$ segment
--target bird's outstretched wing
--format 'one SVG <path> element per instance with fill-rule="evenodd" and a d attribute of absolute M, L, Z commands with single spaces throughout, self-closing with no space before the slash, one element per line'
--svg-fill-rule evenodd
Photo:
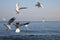
<path fill-rule="evenodd" d="M 22 7 L 19 9 L 27 9 L 27 7 Z"/>
<path fill-rule="evenodd" d="M 20 24 L 20 26 L 28 25 L 30 22 L 28 22 L 26 23 Z"/>
<path fill-rule="evenodd" d="M 14 17 L 12 18 L 8 21 L 8 24 L 14 22 L 14 20 L 17 18 Z"/>

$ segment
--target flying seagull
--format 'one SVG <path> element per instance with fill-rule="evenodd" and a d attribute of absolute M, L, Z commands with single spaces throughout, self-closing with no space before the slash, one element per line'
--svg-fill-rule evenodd
<path fill-rule="evenodd" d="M 7 23 L 8 24 L 4 24 L 8 29 L 12 29 L 11 28 L 12 21 L 13 23 L 16 18 L 14 17 L 10 19 Z"/>
<path fill-rule="evenodd" d="M 30 22 L 20 24 L 19 22 L 16 22 L 16 24 L 14 24 L 16 28 L 15 32 L 20 32 L 20 31 L 19 27 L 24 26 L 29 24 Z"/>
<path fill-rule="evenodd" d="M 43 8 L 43 6 L 40 2 L 36 2 L 38 3 L 34 5 L 37 6 L 39 8 Z"/>
<path fill-rule="evenodd" d="M 21 9 L 27 9 L 27 7 L 20 7 L 18 2 L 17 4 L 16 2 L 16 11 L 18 15 Z"/>

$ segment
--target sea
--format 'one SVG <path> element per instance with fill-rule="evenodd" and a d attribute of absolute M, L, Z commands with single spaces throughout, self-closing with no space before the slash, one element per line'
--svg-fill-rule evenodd
<path fill-rule="evenodd" d="M 6 22 L 8 21 L 0 21 L 0 40 L 60 40 L 60 21 L 43 21 L 45 22 L 41 21 L 29 21 L 31 23 L 27 25 L 29 26 L 27 27 L 23 26 L 19 27 L 20 30 L 22 30 L 18 33 L 15 32 L 16 28 L 15 25 L 13 25 L 14 24 L 17 22 L 17 21 L 13 22 L 12 25 L 10 30 L 6 30 L 8 29 L 3 25 L 8 23 Z M 18 21 L 20 23 L 24 23 L 29 22 L 27 21 Z"/>

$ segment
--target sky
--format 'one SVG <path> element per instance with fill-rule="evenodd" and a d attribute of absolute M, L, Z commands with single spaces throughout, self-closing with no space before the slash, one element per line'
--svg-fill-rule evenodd
<path fill-rule="evenodd" d="M 12 17 L 16 17 L 16 20 L 18 20 L 18 21 L 40 21 L 43 20 L 44 17 L 44 20 L 46 20 L 46 21 L 60 21 L 60 5 L 59 4 L 60 4 L 60 0 L 0 0 L 0 21 L 7 19 L 6 20 L 9 20 L 10 18 L 12 18 Z M 19 3 L 20 4 L 20 7 L 27 7 L 27 9 L 24 9 L 24 10 L 20 10 L 20 14 L 19 15 L 16 15 L 16 10 L 15 10 L 16 3 Z M 43 5 L 44 8 L 38 8 L 35 5 L 39 1 Z M 21 14 L 21 15 L 20 15 Z"/>

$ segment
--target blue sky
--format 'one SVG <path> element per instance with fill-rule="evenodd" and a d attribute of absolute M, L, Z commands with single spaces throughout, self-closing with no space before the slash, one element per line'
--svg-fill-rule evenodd
<path fill-rule="evenodd" d="M 14 17 L 14 15 L 17 19 L 15 20 L 24 21 L 38 21 L 42 20 L 43 16 L 45 20 L 54 21 L 60 21 L 59 17 L 60 19 L 60 7 L 59 3 L 60 5 L 60 0 L 4 0 L 0 0 L 0 20 L 2 20 L 2 18 L 6 18 L 6 20 L 8 20 L 13 17 Z M 22 7 L 28 7 L 28 9 L 20 10 L 21 15 L 18 15 L 17 18 L 16 15 L 15 7 L 17 2 L 19 2 L 21 8 Z M 39 1 L 41 3 L 43 3 L 41 4 L 45 7 L 43 8 L 37 8 L 35 5 L 37 1 Z"/>

